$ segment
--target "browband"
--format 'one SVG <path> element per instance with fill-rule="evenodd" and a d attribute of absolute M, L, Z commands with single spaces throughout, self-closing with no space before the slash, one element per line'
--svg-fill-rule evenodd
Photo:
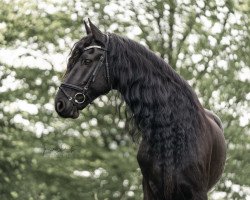
<path fill-rule="evenodd" d="M 100 46 L 96 45 L 91 45 L 93 46 L 89 46 L 83 49 L 83 51 L 84 51 L 94 48 L 100 49 L 104 51 L 108 51 L 107 50 Z"/>

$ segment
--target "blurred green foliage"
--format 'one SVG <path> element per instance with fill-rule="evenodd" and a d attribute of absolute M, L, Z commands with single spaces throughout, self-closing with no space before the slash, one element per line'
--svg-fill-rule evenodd
<path fill-rule="evenodd" d="M 225 172 L 221 180 L 211 195 L 211 199 L 220 192 L 221 199 L 245 199 L 250 186 L 249 125 L 249 107 L 250 91 L 249 78 L 250 48 L 250 1 L 210 1 L 206 0 L 194 1 L 152 0 L 127 2 L 115 0 L 108 1 L 97 0 L 84 2 L 76 0 L 65 1 L 47 0 L 38 1 L 18 0 L 0 0 L 0 38 L 1 50 L 28 49 L 28 53 L 23 51 L 16 60 L 30 57 L 43 59 L 49 67 L 36 67 L 32 59 L 27 65 L 16 61 L 9 65 L 3 52 L 0 56 L 0 195 L 0 200 L 19 199 L 37 200 L 48 199 L 52 200 L 71 199 L 136 199 L 142 199 L 141 177 L 136 158 L 137 144 L 133 144 L 127 133 L 124 117 L 119 118 L 116 109 L 116 92 L 100 98 L 87 108 L 77 120 L 59 119 L 53 108 L 53 101 L 62 73 L 56 70 L 55 63 L 60 61 L 51 59 L 50 55 L 58 53 L 69 52 L 74 42 L 84 35 L 83 19 L 90 17 L 104 31 L 109 31 L 128 36 L 144 44 L 161 56 L 194 87 L 205 107 L 212 110 L 220 116 L 223 122 L 228 148 L 228 156 Z"/>

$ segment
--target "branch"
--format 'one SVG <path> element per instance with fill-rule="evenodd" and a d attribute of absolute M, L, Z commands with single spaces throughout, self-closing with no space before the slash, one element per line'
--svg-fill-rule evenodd
<path fill-rule="evenodd" d="M 183 38 L 180 40 L 178 46 L 177 44 L 177 49 L 174 62 L 173 62 L 174 64 L 175 66 L 178 59 L 178 57 L 183 46 L 187 38 L 190 34 L 192 31 L 195 24 L 195 19 L 199 17 L 200 17 L 201 13 L 202 12 L 198 13 L 194 11 L 196 14 L 195 13 L 195 17 L 193 12 L 189 15 L 186 28 L 184 33 L 183 34 Z M 205 3 L 203 10 L 202 8 L 204 14 L 205 10 L 206 12 L 206 8 L 208 4 L 208 0 L 206 0 Z M 198 8 L 197 2 L 196 5 Z"/>
<path fill-rule="evenodd" d="M 135 8 L 134 2 L 132 0 L 131 3 L 132 7 L 131 5 L 131 11 L 133 11 L 135 15 L 135 20 L 137 24 L 142 31 L 144 33 L 146 33 L 147 32 L 146 27 L 146 26 L 141 23 L 139 19 L 139 15 L 136 9 Z M 152 46 L 150 41 L 145 37 L 144 38 L 146 42 L 146 43 L 151 50 L 152 48 Z"/>
<path fill-rule="evenodd" d="M 159 48 L 160 52 L 160 56 L 164 59 L 164 50 L 163 52 L 164 48 L 164 42 L 165 42 L 164 40 L 163 33 L 161 25 L 161 20 L 163 17 L 163 12 L 160 13 L 159 11 L 159 17 L 156 18 L 157 25 L 159 30 L 160 38 L 161 38 L 160 41 L 160 50 Z"/>
<path fill-rule="evenodd" d="M 214 58 L 213 57 L 218 55 L 219 54 L 218 47 L 219 46 L 225 32 L 225 27 L 227 23 L 229 16 L 230 12 L 231 13 L 230 9 L 227 13 L 223 23 L 223 27 L 222 30 L 219 35 L 216 41 L 216 44 L 212 50 L 212 55 L 210 56 L 210 60 L 208 61 L 206 62 L 205 67 L 197 76 L 196 79 L 201 79 L 206 72 L 209 66 L 209 61 L 210 61 Z"/>
<path fill-rule="evenodd" d="M 173 27 L 175 23 L 175 19 L 174 17 L 175 13 L 176 5 L 174 0 L 170 0 L 169 4 L 170 8 L 169 23 L 169 46 L 168 61 L 171 67 L 172 66 L 174 68 L 176 67 L 172 65 L 174 64 L 173 62 L 173 41 L 174 29 Z"/>

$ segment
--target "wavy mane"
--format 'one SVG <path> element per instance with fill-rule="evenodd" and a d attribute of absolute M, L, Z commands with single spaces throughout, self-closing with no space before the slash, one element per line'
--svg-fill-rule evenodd
<path fill-rule="evenodd" d="M 96 93 L 93 97 L 106 93 L 109 89 L 106 88 L 108 81 L 103 81 L 104 76 L 110 75 L 112 86 L 122 97 L 122 101 L 120 104 L 120 99 L 116 99 L 117 110 L 121 118 L 125 117 L 127 121 L 126 125 L 132 125 L 132 136 L 134 138 L 140 137 L 140 143 L 137 156 L 137 160 L 143 176 L 143 187 L 144 199 L 159 199 L 163 200 L 178 199 L 207 199 L 207 193 L 219 179 L 223 171 L 226 158 L 226 145 L 220 120 L 216 115 L 202 107 L 196 94 L 186 81 L 171 68 L 164 60 L 142 45 L 127 38 L 119 36 L 115 34 L 109 34 L 111 40 L 104 42 L 105 38 L 97 27 L 89 20 L 90 27 L 85 23 L 86 30 L 91 29 L 92 34 L 89 34 L 77 42 L 72 49 L 68 63 L 66 75 L 66 79 L 59 88 L 55 101 L 55 107 L 58 114 L 63 117 L 75 118 L 78 111 L 87 106 L 90 102 L 88 101 L 80 107 L 74 103 L 69 102 L 65 103 L 64 100 L 71 100 L 62 87 L 71 84 L 66 84 L 69 78 L 73 79 L 75 74 L 82 68 L 78 64 L 76 70 L 67 74 L 81 56 L 85 46 L 90 45 L 101 45 L 107 49 L 105 52 L 105 65 L 100 74 L 101 79 L 88 89 L 94 89 L 88 92 Z M 101 54 L 93 49 L 93 57 L 97 58 Z M 124 110 L 123 103 L 126 103 L 129 112 L 119 112 Z M 71 93 L 77 95 L 76 91 L 72 91 L 76 88 L 73 84 Z M 98 65 L 93 69 L 93 74 L 98 68 L 102 66 Z M 90 70 L 86 76 L 92 73 Z M 82 77 L 84 82 L 87 78 Z M 81 71 L 81 75 L 85 71 Z M 79 79 L 79 75 L 75 81 Z"/>
<path fill-rule="evenodd" d="M 141 135 L 150 145 L 150 149 L 148 153 L 158 158 L 159 162 L 167 166 L 169 170 L 179 168 L 185 163 L 191 162 L 196 157 L 197 149 L 197 135 L 200 134 L 203 127 L 204 115 L 204 111 L 199 101 L 197 96 L 187 82 L 180 76 L 161 58 L 155 55 L 154 53 L 138 43 L 127 38 L 111 34 L 109 58 L 110 65 L 112 66 L 112 75 L 114 79 L 114 86 L 121 94 L 132 113 L 132 117 L 135 125 Z M 136 137 L 136 133 L 131 136 Z"/>

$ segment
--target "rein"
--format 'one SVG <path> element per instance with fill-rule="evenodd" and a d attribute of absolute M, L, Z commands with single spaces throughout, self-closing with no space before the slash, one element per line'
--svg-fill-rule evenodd
<path fill-rule="evenodd" d="M 106 77 L 107 81 L 110 86 L 111 90 L 112 88 L 112 86 L 110 78 L 110 71 L 108 63 L 108 56 L 107 56 L 109 41 L 109 35 L 106 35 L 107 40 L 106 43 L 105 48 L 101 47 L 102 46 L 95 45 L 89 46 L 83 49 L 83 52 L 90 49 L 95 49 L 93 48 L 99 49 L 105 52 L 105 55 L 102 55 L 99 60 L 97 64 L 93 69 L 92 72 L 88 78 L 86 84 L 82 87 L 77 85 L 66 83 L 62 83 L 59 88 L 68 99 L 68 100 L 74 102 L 72 103 L 80 104 L 84 103 L 86 99 L 88 89 L 92 82 L 93 83 L 94 82 L 97 74 L 98 74 L 99 70 L 103 65 L 104 60 L 105 58 L 105 65 Z M 67 88 L 72 89 L 78 91 L 75 95 L 74 97 L 70 96 L 65 90 L 64 88 Z"/>

